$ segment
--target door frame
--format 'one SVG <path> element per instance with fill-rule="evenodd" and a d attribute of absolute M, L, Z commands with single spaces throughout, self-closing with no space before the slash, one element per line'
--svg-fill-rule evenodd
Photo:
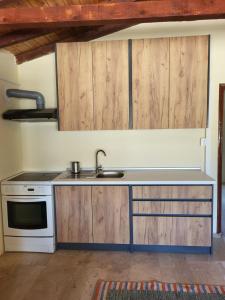
<path fill-rule="evenodd" d="M 223 141 L 222 136 L 223 138 L 224 108 L 224 104 L 225 88 L 225 84 L 220 84 L 219 87 L 219 97 L 218 118 L 218 161 L 217 182 L 217 233 L 221 233 L 222 226 L 222 173 L 223 147 Z"/>

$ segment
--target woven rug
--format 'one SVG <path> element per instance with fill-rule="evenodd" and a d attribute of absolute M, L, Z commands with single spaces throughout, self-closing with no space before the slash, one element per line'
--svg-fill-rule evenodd
<path fill-rule="evenodd" d="M 155 281 L 146 281 L 138 282 L 130 281 L 126 282 L 118 281 L 109 281 L 99 280 L 97 282 L 92 300 L 159 300 L 202 300 L 225 300 L 225 286 L 216 285 L 200 284 L 167 283 Z"/>

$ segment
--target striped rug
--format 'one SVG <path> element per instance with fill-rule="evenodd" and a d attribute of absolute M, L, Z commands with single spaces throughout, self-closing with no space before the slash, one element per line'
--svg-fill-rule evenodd
<path fill-rule="evenodd" d="M 169 300 L 173 299 L 176 300 L 180 299 L 185 300 L 205 300 L 225 300 L 225 286 L 218 285 L 198 284 L 169 283 L 154 281 L 143 281 L 139 282 L 133 281 L 112 281 L 98 280 L 97 282 L 92 300 L 139 300 L 158 299 Z"/>

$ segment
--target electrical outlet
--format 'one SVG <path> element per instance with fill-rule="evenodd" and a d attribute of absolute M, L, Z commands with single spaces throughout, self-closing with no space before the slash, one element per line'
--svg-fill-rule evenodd
<path fill-rule="evenodd" d="M 206 138 L 200 138 L 200 146 L 205 147 L 206 145 Z"/>

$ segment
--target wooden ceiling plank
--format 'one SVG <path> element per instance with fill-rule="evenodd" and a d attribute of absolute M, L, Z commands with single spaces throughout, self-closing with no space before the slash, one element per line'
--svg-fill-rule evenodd
<path fill-rule="evenodd" d="M 27 31 L 22 30 L 14 31 L 0 36 L 0 48 L 2 48 L 7 47 L 12 45 L 30 40 L 47 34 L 51 32 L 52 31 L 42 30 L 37 30 L 31 29 L 33 30 L 25 30 Z"/>
<path fill-rule="evenodd" d="M 115 24 L 113 25 L 108 25 L 96 26 L 96 28 L 81 28 L 79 32 L 77 32 L 73 35 L 66 36 L 66 35 L 62 36 L 53 42 L 50 43 L 28 51 L 16 55 L 17 63 L 20 64 L 26 61 L 28 61 L 37 58 L 55 51 L 55 47 L 56 43 L 61 42 L 74 42 L 89 41 L 112 33 L 126 28 L 131 26 L 135 24 L 126 25 L 122 24 Z"/>
<path fill-rule="evenodd" d="M 171 21 L 182 20 L 213 19 L 225 18 L 225 1 L 217 0 L 166 0 L 162 1 L 154 0 L 149 1 L 125 2 L 89 4 L 84 4 L 55 7 L 38 7 L 0 8 L 0 27 L 4 26 L 8 27 L 15 26 L 22 28 L 29 28 L 45 26 L 65 27 L 66 26 L 91 26 L 101 24 L 113 23 L 146 22 Z"/>
<path fill-rule="evenodd" d="M 11 4 L 16 2 L 16 0 L 0 0 L 0 8 L 2 6 Z"/>

